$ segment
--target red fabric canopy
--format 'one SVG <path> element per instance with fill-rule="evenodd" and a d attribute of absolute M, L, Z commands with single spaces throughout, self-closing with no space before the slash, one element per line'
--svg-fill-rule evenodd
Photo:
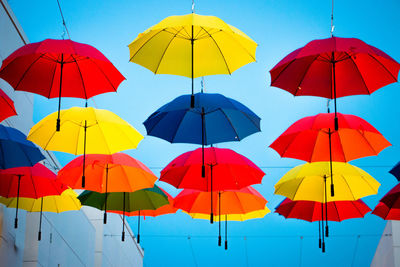
<path fill-rule="evenodd" d="M 12 116 L 17 115 L 14 105 L 14 103 L 3 90 L 0 89 L 0 122 Z"/>

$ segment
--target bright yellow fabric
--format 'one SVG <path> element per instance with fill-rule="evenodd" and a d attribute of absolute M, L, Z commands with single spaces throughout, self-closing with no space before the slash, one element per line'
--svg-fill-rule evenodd
<path fill-rule="evenodd" d="M 380 183 L 363 170 L 348 163 L 337 162 L 333 162 L 333 174 L 334 190 L 335 196 L 331 198 L 330 187 L 331 180 L 330 177 L 330 162 L 315 162 L 300 165 L 292 169 L 281 178 L 275 186 L 275 194 L 283 195 L 293 200 L 305 200 L 321 202 L 325 202 L 324 174 L 326 177 L 326 183 L 327 201 L 356 200 L 369 195 L 377 194 Z"/>
<path fill-rule="evenodd" d="M 218 18 L 213 16 L 206 16 L 195 14 L 189 14 L 180 16 L 172 16 L 168 17 L 139 35 L 129 46 L 130 52 L 130 61 L 138 64 L 150 70 L 156 74 L 169 74 L 192 77 L 192 47 L 191 43 L 192 35 L 192 26 L 193 24 L 194 54 L 194 78 L 204 76 L 218 74 L 230 74 L 242 66 L 255 61 L 255 56 L 257 44 L 241 31 Z"/>
<path fill-rule="evenodd" d="M 67 189 L 60 195 L 55 195 L 43 197 L 43 212 L 53 212 L 58 213 L 66 211 L 75 210 L 80 210 L 81 204 L 77 197 L 78 195 L 71 189 Z M 18 206 L 20 210 L 21 209 L 27 210 L 29 212 L 40 212 L 41 208 L 41 204 L 42 198 L 35 199 L 31 198 L 26 198 L 20 197 Z M 0 197 L 0 202 L 8 207 L 12 208 L 16 208 L 17 198 L 8 198 Z"/>
<path fill-rule="evenodd" d="M 138 144 L 144 137 L 128 123 L 110 111 L 90 107 L 86 108 L 74 107 L 66 110 L 61 110 L 60 116 L 61 124 L 61 130 L 56 133 L 56 126 L 57 112 L 50 114 L 35 125 L 31 129 L 27 139 L 35 143 L 46 150 L 60 151 L 70 153 L 76 155 L 83 154 L 84 142 L 84 131 L 85 121 L 87 122 L 86 145 L 86 154 L 112 154 L 124 150 L 136 148 Z"/>
<path fill-rule="evenodd" d="M 228 214 L 227 216 L 227 220 L 230 221 L 246 221 L 246 220 L 262 218 L 267 214 L 271 212 L 270 211 L 266 206 L 264 210 L 258 210 L 251 212 L 243 214 Z M 203 219 L 210 220 L 210 214 L 196 213 L 188 213 L 184 211 L 182 211 L 189 215 L 194 219 Z M 218 214 L 214 214 L 214 221 L 219 221 L 219 217 Z M 221 221 L 225 221 L 225 215 L 221 215 Z"/>

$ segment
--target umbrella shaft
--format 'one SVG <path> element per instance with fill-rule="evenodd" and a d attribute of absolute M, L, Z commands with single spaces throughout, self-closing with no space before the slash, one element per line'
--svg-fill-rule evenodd
<path fill-rule="evenodd" d="M 63 54 L 61 54 L 60 71 L 60 76 L 59 93 L 59 97 L 58 110 L 58 114 L 56 127 L 56 131 L 60 131 L 60 115 L 61 103 L 62 85 L 62 81 L 63 67 L 64 63 L 63 58 Z"/>
<path fill-rule="evenodd" d="M 85 119 L 84 134 L 84 148 L 83 163 L 83 167 L 82 184 L 82 188 L 86 187 L 85 186 L 85 171 L 86 155 L 86 140 L 87 126 L 87 122 Z"/>
<path fill-rule="evenodd" d="M 332 145 L 331 136 L 332 134 L 330 128 L 329 129 L 328 133 L 329 139 L 329 146 L 330 162 L 330 166 L 331 182 L 331 194 L 332 198 L 334 196 L 334 192 L 333 177 L 333 172 L 332 159 L 333 161 L 332 156 Z"/>
<path fill-rule="evenodd" d="M 38 237 L 38 241 L 42 240 L 41 239 L 41 230 L 42 220 L 43 204 L 43 196 L 41 199 L 41 203 L 40 218 L 39 228 Z"/>

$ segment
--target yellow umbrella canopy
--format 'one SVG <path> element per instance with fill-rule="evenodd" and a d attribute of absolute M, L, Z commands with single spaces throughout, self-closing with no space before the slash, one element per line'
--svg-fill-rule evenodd
<path fill-rule="evenodd" d="M 58 213 L 68 211 L 76 210 L 80 210 L 81 204 L 77 197 L 78 195 L 72 189 L 68 189 L 63 191 L 61 195 L 55 195 L 42 197 L 37 199 L 31 198 L 20 197 L 19 199 L 15 198 L 8 198 L 0 197 L 0 203 L 10 208 L 17 208 L 17 202 L 18 200 L 18 208 L 21 208 L 29 212 L 40 212 L 40 222 L 38 235 L 38 239 L 40 242 L 41 237 L 42 212 L 51 212 Z"/>
<path fill-rule="evenodd" d="M 338 162 L 333 162 L 333 179 L 337 187 L 337 191 L 334 197 L 326 193 L 326 179 L 330 178 L 330 162 L 316 162 L 300 165 L 292 169 L 281 178 L 275 186 L 275 194 L 283 195 L 293 200 L 304 200 L 322 202 L 349 200 L 356 200 L 369 195 L 377 194 L 380 183 L 363 170 L 348 163 Z"/>
<path fill-rule="evenodd" d="M 31 128 L 27 139 L 35 143 L 44 149 L 69 153 L 76 155 L 88 153 L 89 154 L 112 154 L 124 150 L 137 148 L 138 143 L 144 138 L 139 132 L 128 123 L 115 114 L 110 111 L 101 109 L 97 109 L 90 107 L 84 108 L 78 107 L 74 107 L 66 110 L 62 110 L 60 114 L 61 122 L 61 131 L 57 132 L 54 127 L 54 121 L 57 117 L 57 112 L 51 114 L 44 118 Z"/>
<path fill-rule="evenodd" d="M 194 78 L 208 75 L 221 74 L 230 74 L 242 66 L 251 62 L 255 61 L 255 55 L 257 44 L 243 32 L 214 16 L 205 16 L 192 13 L 187 15 L 175 16 L 168 17 L 139 35 L 129 46 L 130 54 L 130 61 L 138 64 L 150 70 L 156 74 L 171 74 Z"/>

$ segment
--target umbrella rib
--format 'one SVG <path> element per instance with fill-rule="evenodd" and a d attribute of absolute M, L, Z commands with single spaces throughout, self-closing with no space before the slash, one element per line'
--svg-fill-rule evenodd
<path fill-rule="evenodd" d="M 167 31 L 166 31 L 165 27 L 164 29 L 161 29 L 147 40 L 143 43 L 141 47 L 136 51 L 129 60 L 130 61 L 134 60 L 133 59 L 146 44 L 156 36 L 162 32 L 166 32 L 172 34 L 174 34 Z"/>
<path fill-rule="evenodd" d="M 81 126 L 82 128 L 81 124 L 79 124 L 79 128 L 77 129 L 79 129 L 76 140 L 77 140 L 76 144 L 75 155 L 79 155 L 81 153 L 78 153 L 79 141 L 79 140 L 81 133 Z M 53 136 L 55 133 L 54 131 Z"/>
<path fill-rule="evenodd" d="M 375 60 L 375 61 L 379 63 L 379 65 L 381 65 L 390 75 L 394 80 L 396 82 L 398 81 L 396 77 L 388 70 L 384 64 L 383 64 L 377 59 L 372 55 L 369 53 L 367 54 Z"/>
<path fill-rule="evenodd" d="M 83 78 L 83 76 L 78 63 L 74 56 L 71 53 L 71 56 L 76 65 L 80 76 L 80 80 L 81 80 L 85 96 L 86 101 L 88 99 L 87 97 L 87 93 Z M 110 82 L 109 79 L 108 81 Z"/>
<path fill-rule="evenodd" d="M 35 196 L 34 198 L 36 199 L 41 196 L 38 195 L 38 192 L 37 192 L 33 178 L 33 173 L 31 172 L 30 178 L 34 192 L 35 192 Z"/>
<path fill-rule="evenodd" d="M 57 65 L 58 65 L 56 61 L 55 64 L 55 65 L 51 81 L 50 86 L 50 88 L 47 98 L 50 99 L 51 91 L 52 91 L 51 89 L 53 86 L 55 75 L 57 69 Z"/>
<path fill-rule="evenodd" d="M 297 194 L 299 189 L 302 182 L 304 181 L 305 177 L 302 177 L 300 182 L 297 187 L 295 193 L 294 191 L 293 198 L 291 200 L 295 201 L 295 198 Z"/>
<path fill-rule="evenodd" d="M 162 56 L 161 56 L 156 69 L 155 69 L 154 73 L 158 73 L 157 72 L 161 64 L 162 60 L 164 57 L 170 45 L 176 36 L 181 32 L 184 27 L 182 27 L 179 31 L 178 30 L 176 34 L 175 32 L 175 34 L 168 43 L 166 47 L 163 52 Z"/>
<path fill-rule="evenodd" d="M 365 142 L 371 149 L 375 155 L 378 155 L 379 154 L 372 146 L 367 140 L 364 136 L 360 131 L 356 130 L 356 132 L 360 135 L 361 135 L 362 138 L 361 139 L 365 141 Z"/>
<path fill-rule="evenodd" d="M 234 131 L 238 141 L 242 140 L 241 139 L 238 134 L 236 130 L 233 125 L 233 124 L 226 114 L 225 113 L 222 108 L 218 108 L 225 117 L 231 126 L 233 130 Z"/>
<path fill-rule="evenodd" d="M 319 56 L 320 55 L 316 55 L 309 65 L 307 66 L 306 70 L 305 70 L 303 75 L 295 90 L 294 95 L 296 96 L 299 89 L 300 87 L 301 89 L 301 85 L 307 74 L 309 70 L 313 64 Z"/>
<path fill-rule="evenodd" d="M 344 180 L 347 185 L 350 192 L 352 194 L 353 200 L 358 200 L 354 198 L 356 197 L 355 196 L 352 190 L 352 189 L 347 181 L 347 179 L 341 175 L 343 180 Z M 361 174 L 360 177 L 362 178 Z"/>
<path fill-rule="evenodd" d="M 42 58 L 45 54 L 42 54 L 30 64 L 23 74 L 19 80 L 19 81 L 15 87 L 14 90 L 17 90 L 18 87 L 24 78 L 27 73 L 36 62 Z M 4 72 L 4 69 L 11 65 L 12 64 L 8 64 L 3 70 Z"/>
<path fill-rule="evenodd" d="M 318 129 L 317 134 L 317 136 L 315 140 L 314 145 L 312 150 L 312 154 L 310 156 L 310 162 L 314 162 L 311 160 L 313 160 L 313 156 L 316 149 L 317 141 L 320 135 L 319 136 L 319 132 L 325 133 L 323 131 L 319 131 Z"/>
<path fill-rule="evenodd" d="M 343 221 L 342 220 L 340 217 L 339 211 L 337 205 L 336 206 L 336 201 L 332 201 L 335 208 L 335 212 L 336 211 L 339 222 Z M 328 205 L 328 203 L 325 203 L 325 205 Z"/>
<path fill-rule="evenodd" d="M 365 178 L 363 177 L 365 176 L 360 175 L 360 176 L 364 181 L 365 182 L 366 182 L 370 189 L 374 192 L 375 192 L 376 195 L 377 193 L 378 192 L 374 189 L 372 187 L 369 182 L 367 182 Z"/>
<path fill-rule="evenodd" d="M 102 68 L 100 68 L 91 58 L 87 59 L 92 62 L 97 68 L 104 76 L 105 78 L 111 86 L 113 89 L 115 93 L 117 91 L 117 87 L 116 89 L 115 87 L 109 79 L 108 77 L 105 73 Z M 125 76 L 124 79 L 125 80 L 126 80 Z M 111 62 L 110 64 L 112 64 Z"/>
<path fill-rule="evenodd" d="M 224 61 L 226 67 L 230 76 L 233 73 L 230 70 L 225 57 L 220 48 L 218 44 L 211 34 L 205 29 L 201 26 L 200 25 L 201 29 L 202 29 L 206 32 L 213 41 L 218 49 Z"/>
<path fill-rule="evenodd" d="M 358 210 L 357 204 L 356 206 L 355 202 L 351 202 L 354 207 L 361 216 L 362 218 L 366 215 L 364 214 L 362 214 L 360 210 L 359 208 Z"/>
<path fill-rule="evenodd" d="M 239 111 L 254 124 L 259 131 L 261 131 L 261 128 L 251 119 L 249 114 L 243 111 Z M 227 98 L 228 101 L 234 106 L 236 105 L 230 100 L 232 99 Z M 259 118 L 256 114 L 256 117 L 260 120 L 262 119 L 260 118 Z"/>
<path fill-rule="evenodd" d="M 188 112 L 185 112 L 177 126 L 174 134 L 172 138 L 171 143 L 174 143 L 174 141 L 176 137 L 178 131 L 180 127 L 180 126 L 182 123 Z M 191 112 L 190 109 L 189 112 Z M 155 127 L 154 125 L 153 129 Z"/>
<path fill-rule="evenodd" d="M 350 60 L 353 64 L 357 70 L 357 72 L 361 78 L 361 79 L 363 82 L 365 88 L 367 92 L 367 94 L 369 94 L 370 95 L 371 93 L 368 89 L 367 85 L 364 78 L 361 73 L 359 69 L 357 64 L 355 62 L 351 57 L 351 56 L 347 54 L 347 52 L 344 53 L 348 55 Z"/>

